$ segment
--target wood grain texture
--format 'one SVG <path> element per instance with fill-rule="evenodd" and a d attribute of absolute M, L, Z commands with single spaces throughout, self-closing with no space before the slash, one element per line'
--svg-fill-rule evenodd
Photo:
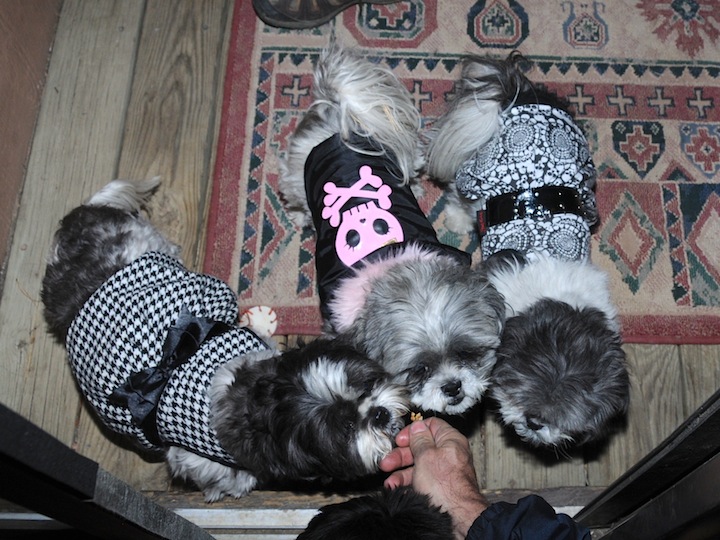
<path fill-rule="evenodd" d="M 484 423 L 486 452 L 484 460 L 485 488 L 490 490 L 503 489 L 539 489 L 585 485 L 585 472 L 582 454 L 575 451 L 572 455 L 557 454 L 552 451 L 535 449 L 521 442 L 514 433 L 504 428 L 494 414 L 488 414 Z M 476 462 L 476 468 L 480 465 Z"/>
<path fill-rule="evenodd" d="M 229 0 L 184 1 L 148 0 L 132 83 L 131 99 L 127 110 L 118 176 L 128 178 L 162 177 L 163 182 L 150 207 L 153 221 L 182 246 L 185 263 L 192 269 L 199 268 L 204 250 L 204 228 L 221 103 L 227 45 L 233 2 Z"/>
<path fill-rule="evenodd" d="M 216 108 L 222 101 L 222 86 L 226 41 L 232 6 L 231 0 L 206 0 L 197 2 L 154 0 L 146 3 L 140 33 L 128 107 L 126 112 L 117 177 L 139 179 L 161 175 L 163 182 L 151 202 L 149 210 L 152 221 L 172 239 L 183 247 L 184 259 L 188 267 L 196 269 L 201 265 L 198 254 L 204 252 L 202 245 L 207 196 L 210 191 L 213 149 L 216 132 Z M 84 406 L 78 424 L 77 449 L 101 463 L 106 470 L 141 490 L 167 490 L 170 480 L 164 463 L 156 457 L 147 462 L 125 443 L 100 431 L 94 418 Z"/>
<path fill-rule="evenodd" d="M 678 347 L 663 345 L 646 345 L 634 344 L 625 346 L 629 364 L 631 383 L 631 400 L 626 425 L 599 449 L 588 464 L 588 484 L 594 486 L 608 485 L 636 463 L 669 435 L 686 418 L 682 402 L 680 365 Z"/>
<path fill-rule="evenodd" d="M 684 345 L 679 347 L 682 376 L 682 388 L 684 417 L 688 417 L 701 405 L 720 388 L 720 347 L 704 345 Z"/>
<path fill-rule="evenodd" d="M 0 199 L 0 289 L 4 278 L 4 268 L 19 202 L 19 197 L 23 181 L 44 84 L 47 65 L 54 37 L 62 0 L 29 0 L 22 2 L 11 0 L 0 0 L 0 100 L 0 163 L 2 167 L 2 183 L 3 195 Z"/>
<path fill-rule="evenodd" d="M 121 141 L 122 128 L 133 64 L 137 34 L 142 14 L 142 2 L 101 0 L 90 2 L 68 0 L 64 3 L 57 30 L 57 37 L 49 68 L 10 255 L 0 309 L 0 395 L 5 404 L 40 426 L 67 445 L 73 443 L 77 413 L 80 400 L 66 362 L 64 349 L 52 340 L 46 332 L 39 295 L 46 257 L 59 219 L 115 173 Z"/>

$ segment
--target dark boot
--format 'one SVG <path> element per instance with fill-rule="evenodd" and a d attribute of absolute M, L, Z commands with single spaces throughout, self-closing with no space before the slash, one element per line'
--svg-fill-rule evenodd
<path fill-rule="evenodd" d="M 259 18 L 267 24 L 275 27 L 299 29 L 311 28 L 323 24 L 351 5 L 362 3 L 389 4 L 394 3 L 400 0 L 373 0 L 369 1 L 361 0 L 253 0 L 253 6 Z"/>

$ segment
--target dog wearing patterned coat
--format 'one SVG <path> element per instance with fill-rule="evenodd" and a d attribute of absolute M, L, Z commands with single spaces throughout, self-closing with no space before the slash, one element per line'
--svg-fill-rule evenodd
<path fill-rule="evenodd" d="M 491 393 L 499 405 L 501 416 L 522 438 L 532 444 L 556 446 L 585 443 L 606 434 L 610 420 L 625 412 L 628 404 L 628 377 L 615 306 L 611 302 L 606 275 L 589 261 L 591 228 L 598 220 L 594 191 L 596 174 L 586 138 L 559 98 L 531 83 L 519 68 L 525 58 L 514 52 L 505 61 L 473 56 L 466 57 L 450 109 L 433 125 L 428 153 L 428 173 L 448 187 L 448 227 L 462 233 L 476 227 L 480 235 L 482 256 L 491 282 L 506 300 L 507 318 L 493 375 Z"/>
<path fill-rule="evenodd" d="M 388 373 L 341 340 L 317 340 L 302 348 L 282 353 L 239 324 L 236 294 L 220 279 L 186 270 L 178 258 L 179 250 L 138 213 L 159 181 L 145 182 L 113 181 L 63 219 L 54 239 L 41 294 L 50 331 L 65 344 L 71 369 L 83 396 L 106 428 L 125 436 L 149 452 L 164 452 L 172 474 L 190 480 L 202 489 L 208 502 L 228 494 L 239 498 L 261 482 L 292 482 L 325 479 L 349 480 L 375 472 L 379 460 L 390 451 L 409 405 L 405 389 L 388 381 Z"/>

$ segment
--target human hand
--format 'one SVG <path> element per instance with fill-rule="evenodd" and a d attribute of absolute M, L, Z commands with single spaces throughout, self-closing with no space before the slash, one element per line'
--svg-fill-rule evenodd
<path fill-rule="evenodd" d="M 412 485 L 415 490 L 428 495 L 433 503 L 452 516 L 457 538 L 464 539 L 472 523 L 487 507 L 487 502 L 480 492 L 468 441 L 462 434 L 444 421 L 435 417 L 415 422 L 404 428 L 396 437 L 397 447 L 380 462 L 381 470 L 393 473 L 385 480 L 385 486 L 389 488 Z"/>

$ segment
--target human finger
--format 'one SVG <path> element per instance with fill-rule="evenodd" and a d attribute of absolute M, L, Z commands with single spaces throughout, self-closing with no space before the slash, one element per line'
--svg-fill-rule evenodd
<path fill-rule="evenodd" d="M 409 428 L 409 448 L 416 461 L 421 454 L 428 450 L 436 447 L 436 443 L 432 433 L 429 427 L 430 421 L 423 420 L 412 423 Z"/>
<path fill-rule="evenodd" d="M 467 439 L 464 435 L 445 421 L 435 417 L 433 417 L 427 420 L 427 426 L 437 447 L 444 446 L 449 442 L 458 443 L 462 446 L 469 446 Z"/>
<path fill-rule="evenodd" d="M 413 468 L 412 467 L 404 469 L 393 472 L 389 477 L 385 479 L 384 484 L 385 488 L 393 489 L 404 486 L 411 486 L 413 479 Z"/>
<path fill-rule="evenodd" d="M 404 447 L 409 446 L 410 434 L 411 429 L 414 424 L 422 423 L 426 423 L 430 420 L 417 420 L 407 425 L 396 435 L 395 442 L 397 446 Z M 443 422 L 438 419 L 437 418 L 436 421 Z"/>
<path fill-rule="evenodd" d="M 414 463 L 414 459 L 409 447 L 396 447 L 379 462 L 380 469 L 385 472 L 391 472 L 398 469 L 408 467 Z"/>
<path fill-rule="evenodd" d="M 408 424 L 396 435 L 395 440 L 396 445 L 400 447 L 405 447 L 409 446 L 409 429 L 412 424 Z"/>

